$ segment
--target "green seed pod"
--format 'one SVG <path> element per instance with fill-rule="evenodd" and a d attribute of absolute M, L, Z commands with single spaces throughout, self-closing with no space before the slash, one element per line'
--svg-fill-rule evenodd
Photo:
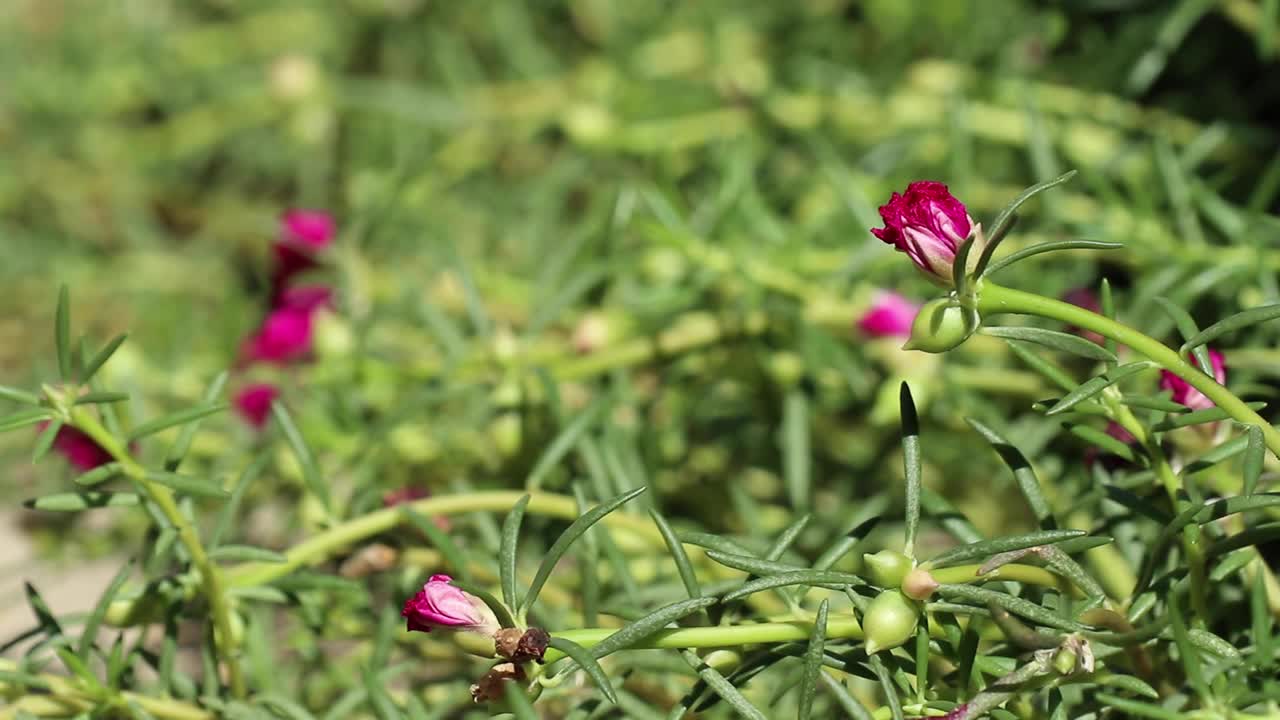
<path fill-rule="evenodd" d="M 979 318 L 976 311 L 962 307 L 950 298 L 939 298 L 925 304 L 918 313 L 912 325 L 911 336 L 903 348 L 909 350 L 919 350 L 932 353 L 941 353 L 952 349 L 963 343 L 978 328 Z"/>
<path fill-rule="evenodd" d="M 915 635 L 918 621 L 918 611 L 916 605 L 899 590 L 885 590 L 870 603 L 864 616 L 862 624 L 865 635 L 865 649 L 869 655 L 879 651 L 895 648 L 902 645 Z"/>
<path fill-rule="evenodd" d="M 902 553 L 886 549 L 873 554 L 864 554 L 864 562 L 868 573 L 877 586 L 888 588 L 896 588 L 900 586 L 904 578 L 913 566 L 912 560 Z"/>

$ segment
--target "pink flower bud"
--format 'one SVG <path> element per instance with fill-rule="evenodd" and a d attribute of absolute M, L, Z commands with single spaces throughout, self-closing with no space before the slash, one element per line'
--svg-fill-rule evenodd
<path fill-rule="evenodd" d="M 1166 370 L 1161 371 L 1160 388 L 1171 391 L 1172 400 L 1193 410 L 1207 409 L 1214 407 L 1214 403 L 1202 393 L 1178 376 Z M 1215 350 L 1208 351 L 1212 368 L 1212 376 L 1220 384 L 1226 385 L 1226 371 L 1223 354 Z M 1193 363 L 1200 368 L 1199 361 L 1193 358 Z"/>
<path fill-rule="evenodd" d="M 874 338 L 892 337 L 907 338 L 911 335 L 912 324 L 920 308 L 919 305 L 894 292 L 877 292 L 873 299 L 872 305 L 857 323 L 858 328 L 867 335 Z"/>
<path fill-rule="evenodd" d="M 492 636 L 500 627 L 492 611 L 479 599 L 450 584 L 451 579 L 448 575 L 438 574 L 432 576 L 419 592 L 405 602 L 401 615 L 407 619 L 407 630 L 429 632 L 433 629 L 459 629 Z"/>
<path fill-rule="evenodd" d="M 283 365 L 306 356 L 311 352 L 313 335 L 313 319 L 315 312 L 331 304 L 332 291 L 328 287 L 310 286 L 289 289 L 280 294 L 277 307 L 269 313 L 259 330 L 247 339 L 241 349 L 242 357 L 249 362 L 259 361 Z"/>
<path fill-rule="evenodd" d="M 70 464 L 81 471 L 86 472 L 113 461 L 113 457 L 92 438 L 80 430 L 70 426 L 64 425 L 58 431 L 53 442 L 53 448 L 63 455 Z M 43 431 L 48 425 L 48 421 L 38 424 L 38 430 Z"/>
<path fill-rule="evenodd" d="M 256 429 L 260 429 L 266 424 L 273 401 L 279 396 L 279 390 L 275 386 L 263 383 L 247 385 L 238 392 L 234 399 L 234 404 L 237 411 L 244 420 Z"/>
<path fill-rule="evenodd" d="M 334 238 L 336 231 L 335 221 L 329 213 L 322 211 L 297 209 L 286 212 L 282 219 L 281 241 L 293 244 L 314 252 L 327 248 Z"/>
<path fill-rule="evenodd" d="M 952 268 L 959 245 L 967 238 L 975 226 L 964 205 L 949 193 L 946 184 L 930 181 L 918 181 L 910 183 L 904 195 L 893 193 L 888 203 L 878 209 L 886 227 L 870 230 L 873 235 L 908 255 L 918 268 L 938 284 L 951 285 Z"/>

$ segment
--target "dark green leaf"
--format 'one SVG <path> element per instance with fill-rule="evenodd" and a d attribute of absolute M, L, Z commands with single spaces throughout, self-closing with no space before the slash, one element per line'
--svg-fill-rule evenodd
<path fill-rule="evenodd" d="M 65 284 L 60 287 L 55 319 L 55 334 L 57 359 L 61 379 L 65 382 L 72 382 L 72 352 L 70 332 L 69 305 L 69 289 Z"/>
<path fill-rule="evenodd" d="M 37 463 L 50 451 L 57 436 L 63 427 L 63 421 L 59 418 L 55 418 L 38 433 L 32 453 L 32 463 Z"/>
<path fill-rule="evenodd" d="M 75 478 L 75 482 L 82 486 L 89 487 L 103 483 L 119 476 L 123 473 L 123 469 L 120 463 L 116 462 L 112 462 L 99 466 L 80 475 Z"/>
<path fill-rule="evenodd" d="M 920 431 L 917 413 L 909 385 L 905 381 L 900 384 L 899 398 L 906 496 L 904 553 L 909 557 L 913 557 L 920 516 L 920 492 L 922 484 Z"/>
<path fill-rule="evenodd" d="M 1150 718 L 1154 720 L 1184 720 L 1185 716 L 1181 713 L 1173 710 L 1169 710 L 1161 706 L 1123 698 L 1105 693 L 1098 693 L 1096 697 L 1100 703 L 1125 715 L 1135 717 Z"/>
<path fill-rule="evenodd" d="M 560 651 L 570 658 L 591 677 L 593 681 L 610 702 L 617 704 L 617 697 L 607 674 L 588 650 L 577 644 L 564 638 L 552 637 L 549 646 Z"/>
<path fill-rule="evenodd" d="M 1198 347 L 1209 344 L 1225 334 L 1256 324 L 1269 321 L 1280 317 L 1280 304 L 1273 304 L 1249 309 L 1226 318 L 1187 338 L 1179 350 L 1180 354 L 1193 350 Z M 1206 364 L 1201 367 L 1212 367 Z"/>
<path fill-rule="evenodd" d="M 589 511 L 578 518 L 560 535 L 547 552 L 521 604 L 521 615 L 530 608 L 555 566 L 576 539 L 598 521 L 624 504 L 644 492 L 647 488 L 641 487 L 621 495 Z"/>
<path fill-rule="evenodd" d="M 39 396 L 29 392 L 7 386 L 0 385 L 0 399 L 7 400 L 21 404 L 30 405 L 39 405 L 41 402 Z"/>
<path fill-rule="evenodd" d="M 1037 477 L 1029 462 L 1020 451 L 1001 435 L 991 428 L 973 418 L 966 418 L 967 422 L 989 442 L 1013 473 L 1018 485 L 1042 529 L 1052 529 L 1056 527 L 1056 523 Z"/>
<path fill-rule="evenodd" d="M 1051 408 L 1047 411 L 1045 415 L 1055 415 L 1066 411 L 1074 407 L 1078 404 L 1095 396 L 1108 387 L 1128 377 L 1151 367 L 1151 363 L 1143 361 L 1119 366 L 1101 375 L 1094 377 L 1082 384 L 1062 398 Z"/>
<path fill-rule="evenodd" d="M 751 556 L 723 553 L 719 551 L 710 550 L 706 553 L 708 558 L 724 566 L 761 576 L 774 575 L 810 569 L 790 564 L 767 560 Z"/>
<path fill-rule="evenodd" d="M 500 584 L 504 603 L 510 608 L 518 607 L 516 567 L 517 553 L 520 528 L 525 510 L 532 496 L 525 494 L 515 504 L 506 516 L 502 528 L 501 541 L 498 559 Z"/>
<path fill-rule="evenodd" d="M 838 680 L 825 673 L 821 673 L 820 677 L 828 689 L 835 697 L 837 702 L 847 715 L 854 720 L 874 720 L 872 713 Z"/>
<path fill-rule="evenodd" d="M 1121 400 L 1122 404 L 1132 407 L 1161 411 L 1162 412 L 1187 413 L 1190 409 L 1163 396 L 1142 396 L 1125 394 Z"/>
<path fill-rule="evenodd" d="M 225 402 L 211 405 L 203 405 L 185 409 L 144 423 L 134 428 L 129 434 L 128 441 L 132 442 L 179 425 L 191 422 L 222 411 L 229 407 Z"/>
<path fill-rule="evenodd" d="M 976 234 L 972 234 L 963 240 L 958 248 L 952 264 L 952 279 L 954 290 L 957 296 L 963 297 L 966 293 L 968 277 L 967 272 L 968 258 L 976 241 Z"/>
<path fill-rule="evenodd" d="M 1125 246 L 1121 243 L 1085 240 L 1065 240 L 1041 243 L 1025 248 L 1009 255 L 990 265 L 986 271 L 985 275 L 990 275 L 1023 260 L 1040 254 L 1064 250 L 1105 250 L 1120 249 Z"/>
<path fill-rule="evenodd" d="M 803 679 L 799 689 L 799 701 L 798 720 L 807 720 L 811 716 L 813 703 L 817 690 L 817 685 L 824 658 L 826 628 L 828 616 L 829 601 L 824 599 L 820 605 L 815 618 L 805 658 Z"/>
<path fill-rule="evenodd" d="M 246 545 L 229 544 L 216 547 L 208 553 L 210 558 L 214 560 L 240 562 L 284 563 L 288 561 L 287 557 L 277 551 Z"/>
<path fill-rule="evenodd" d="M 1247 445 L 1243 462 L 1243 487 L 1245 495 L 1253 495 L 1262 472 L 1265 454 L 1265 449 L 1261 427 L 1254 425 L 1249 425 L 1246 432 Z"/>
<path fill-rule="evenodd" d="M 1159 305 L 1174 323 L 1185 340 L 1199 335 L 1200 331 L 1194 320 L 1186 310 L 1164 297 L 1156 296 L 1152 299 Z M 1204 372 L 1212 374 L 1212 367 L 1210 357 L 1206 349 L 1201 344 L 1190 349 L 1200 369 Z"/>
<path fill-rule="evenodd" d="M 889 708 L 892 720 L 904 720 L 902 707 L 897 688 L 893 681 L 892 675 L 882 659 L 881 654 L 877 653 L 870 656 L 868 660 L 869 665 L 879 681 L 881 689 Z"/>
<path fill-rule="evenodd" d="M 310 492 L 320 501 L 326 512 L 331 512 L 330 494 L 328 485 L 323 481 L 314 457 L 288 411 L 281 402 L 276 401 L 272 403 L 271 413 L 283 433 L 301 468 L 304 480 Z"/>
<path fill-rule="evenodd" d="M 751 550 L 729 539 L 713 534 L 682 530 L 677 532 L 677 536 L 682 543 L 689 544 L 705 548 L 712 549 L 728 554 L 737 555 L 754 556 Z"/>
<path fill-rule="evenodd" d="M 1044 626 L 1072 632 L 1086 630 L 1085 626 L 1062 617 L 1056 613 L 1028 600 L 1003 593 L 968 585 L 952 584 L 942 584 L 937 588 L 936 593 L 947 599 L 972 601 L 984 606 L 989 603 L 993 603 L 1018 616 Z"/>
<path fill-rule="evenodd" d="M 94 391 L 76 397 L 74 404 L 79 405 L 103 403 L 113 403 L 127 401 L 130 396 L 126 393 L 121 392 L 99 391 Z"/>
<path fill-rule="evenodd" d="M 624 650 L 640 643 L 669 624 L 696 612 L 710 607 L 719 601 L 713 597 L 704 597 L 676 602 L 662 607 L 635 621 L 631 622 L 608 636 L 589 650 L 595 659 L 600 659 L 620 650 Z"/>
<path fill-rule="evenodd" d="M 975 277 L 981 277 L 1013 261 L 1008 258 L 987 270 L 986 269 L 996 248 L 1006 235 L 1016 218 L 1016 212 L 1020 206 L 1037 194 L 1068 181 L 1077 173 L 1074 169 L 1053 179 L 1028 187 L 1000 212 L 987 230 L 988 242 L 979 259 L 975 272 Z"/>
<path fill-rule="evenodd" d="M 1067 426 L 1070 432 L 1090 444 L 1107 453 L 1114 455 L 1132 463 L 1137 462 L 1138 457 L 1135 453 L 1134 447 L 1113 437 L 1105 432 L 1086 425 L 1068 424 Z"/>
<path fill-rule="evenodd" d="M 711 690 L 733 708 L 737 716 L 751 720 L 767 720 L 766 716 L 746 699 L 736 687 L 717 670 L 709 665 L 695 653 L 686 650 L 681 652 L 682 656 Z"/>
<path fill-rule="evenodd" d="M 657 527 L 676 566 L 679 575 L 689 597 L 694 598 L 702 597 L 702 592 L 696 574 L 686 553 L 674 530 L 670 526 L 662 515 L 655 509 L 651 509 L 649 514 Z"/>
<path fill-rule="evenodd" d="M 1176 593 L 1170 593 L 1167 605 L 1175 643 L 1177 647 L 1180 661 L 1184 669 L 1187 680 L 1194 689 L 1203 697 L 1208 697 L 1208 687 L 1205 683 L 1198 651 L 1194 648 L 1188 635 L 1188 630 L 1181 611 L 1179 599 Z"/>
<path fill-rule="evenodd" d="M 79 379 L 81 383 L 88 383 L 116 351 L 126 339 L 127 335 L 123 334 L 116 336 L 103 347 L 95 356 L 85 363 Z"/>
<path fill-rule="evenodd" d="M 1213 558 L 1223 555 L 1240 548 L 1252 545 L 1268 543 L 1280 538 L 1280 522 L 1273 522 L 1252 527 L 1234 535 L 1219 540 L 1211 545 L 1207 553 L 1208 558 Z"/>
<path fill-rule="evenodd" d="M 1160 432 L 1201 424 L 1220 421 L 1230 419 L 1231 415 L 1221 408 L 1211 407 L 1170 417 L 1152 426 L 1153 430 Z M 1251 409 L 1256 411 L 1265 408 L 1268 403 L 1262 402 L 1250 402 L 1245 404 Z"/>
<path fill-rule="evenodd" d="M 1076 335 L 1052 330 L 1028 326 L 998 326 L 994 327 L 985 327 L 980 331 L 984 334 L 1009 340 L 1029 342 L 1057 350 L 1074 354 L 1091 360 L 1112 362 L 1116 360 L 1115 356 L 1104 348 Z"/>
<path fill-rule="evenodd" d="M 1050 361 L 1042 357 L 1025 344 L 1015 341 L 1007 341 L 1011 351 L 1034 370 L 1069 393 L 1077 387 L 1077 383 L 1062 370 Z"/>
<path fill-rule="evenodd" d="M 46 511 L 63 512 L 76 512 L 94 508 L 136 506 L 140 500 L 136 494 L 131 493 L 92 491 L 57 493 L 25 501 L 24 505 L 29 508 Z"/>
<path fill-rule="evenodd" d="M 83 657 L 88 657 L 89 650 L 93 645 L 96 639 L 97 631 L 109 607 L 134 568 L 135 562 L 131 557 L 115 575 L 102 594 L 84 625 L 77 646 L 76 653 Z"/>
<path fill-rule="evenodd" d="M 727 602 L 737 600 L 758 592 L 786 586 L 801 585 L 830 587 L 853 586 L 863 586 L 867 584 L 859 575 L 831 571 L 801 570 L 768 576 L 747 582 L 723 596 L 722 601 Z"/>
<path fill-rule="evenodd" d="M 201 497 L 224 499 L 230 497 L 230 493 L 217 483 L 181 474 L 156 471 L 147 471 L 146 478 L 150 481 L 160 484 L 186 494 Z"/>
<path fill-rule="evenodd" d="M 960 546 L 944 552 L 929 561 L 930 566 L 939 568 L 1006 552 L 1056 543 L 1086 535 L 1085 531 L 1077 530 L 1046 530 L 1022 535 L 1003 537 Z"/>
<path fill-rule="evenodd" d="M 1255 662 L 1264 667 L 1268 666 L 1273 662 L 1274 654 L 1273 649 L 1272 620 L 1268 600 L 1268 593 L 1265 573 L 1257 572 L 1254 576 L 1250 597 L 1251 625 L 1251 634 L 1253 642 L 1253 649 L 1252 656 Z"/>

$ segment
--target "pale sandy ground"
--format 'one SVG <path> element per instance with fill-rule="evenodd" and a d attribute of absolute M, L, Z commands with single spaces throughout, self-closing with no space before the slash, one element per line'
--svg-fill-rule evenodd
<path fill-rule="evenodd" d="M 90 611 L 121 565 L 118 559 L 106 558 L 59 567 L 36 559 L 32 544 L 17 524 L 19 511 L 0 511 L 0 645 L 34 626 L 35 619 L 26 601 L 23 582 L 32 583 L 56 615 Z"/>

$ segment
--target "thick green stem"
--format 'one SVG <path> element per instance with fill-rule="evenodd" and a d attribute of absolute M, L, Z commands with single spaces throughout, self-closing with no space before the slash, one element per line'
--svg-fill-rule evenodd
<path fill-rule="evenodd" d="M 93 414 L 79 407 L 72 407 L 69 412 L 71 423 L 91 438 L 117 461 L 123 471 L 155 505 L 176 530 L 200 578 L 200 582 L 216 631 L 219 656 L 226 666 L 232 695 L 244 698 L 246 691 L 245 679 L 238 660 L 232 628 L 231 609 L 218 567 L 210 559 L 196 529 L 181 512 L 170 489 L 148 479 L 147 472 L 127 451 L 124 447 L 99 421 Z"/>
<path fill-rule="evenodd" d="M 1238 422 L 1248 425 L 1257 425 L 1261 430 L 1266 444 L 1273 454 L 1280 458 L 1280 432 L 1229 390 L 1182 358 L 1177 352 L 1156 340 L 1130 327 L 1104 316 L 1061 301 L 984 282 L 978 295 L 978 309 L 984 316 L 997 313 L 1010 313 L 1034 315 L 1060 321 L 1086 330 L 1090 330 L 1128 347 L 1181 378 L 1203 394 Z"/>

